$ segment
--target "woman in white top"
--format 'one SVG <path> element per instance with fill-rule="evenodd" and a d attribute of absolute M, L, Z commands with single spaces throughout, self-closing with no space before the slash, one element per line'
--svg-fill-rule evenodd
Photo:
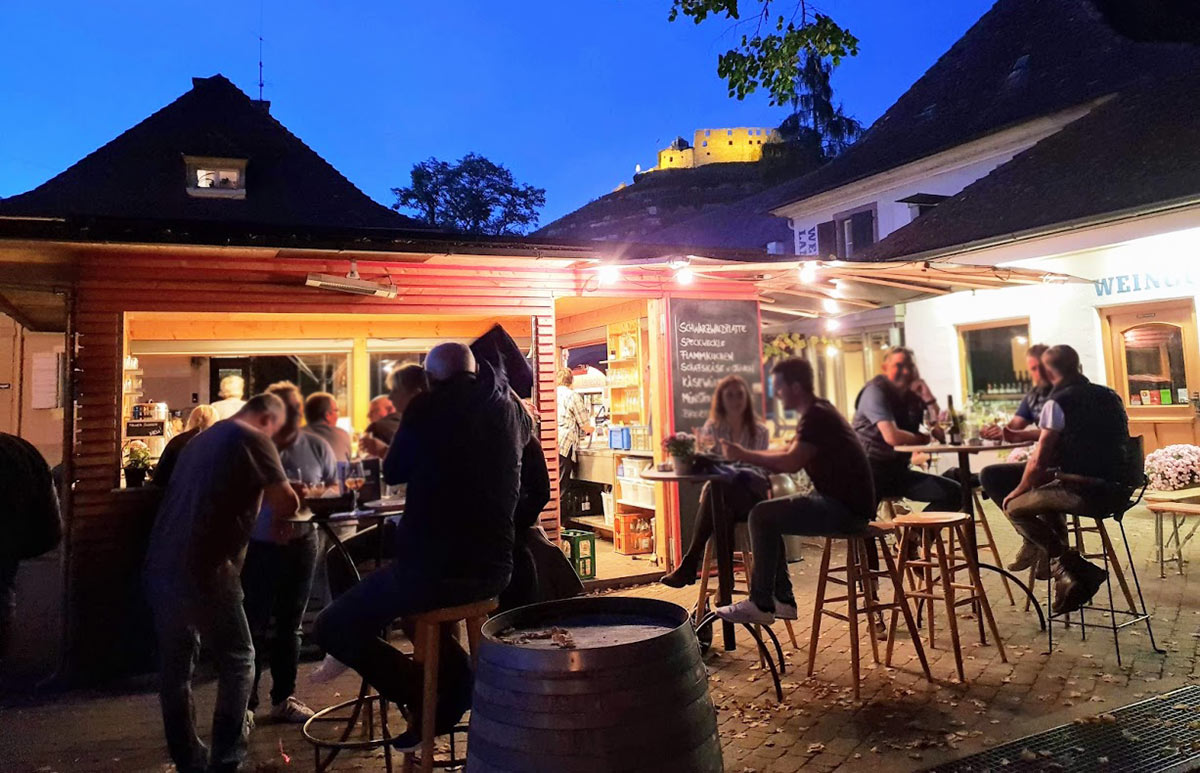
<path fill-rule="evenodd" d="M 729 375 L 721 380 L 714 391 L 709 417 L 699 433 L 701 441 L 709 441 L 719 454 L 720 446 L 716 440 L 732 441 L 752 450 L 766 450 L 769 443 L 769 432 L 754 412 L 750 387 L 740 375 Z M 711 484 L 704 484 L 691 542 L 677 569 L 660 580 L 671 588 L 694 584 L 705 547 L 713 531 Z M 759 498 L 743 486 L 728 485 L 724 490 L 724 505 L 734 521 L 744 521 Z"/>

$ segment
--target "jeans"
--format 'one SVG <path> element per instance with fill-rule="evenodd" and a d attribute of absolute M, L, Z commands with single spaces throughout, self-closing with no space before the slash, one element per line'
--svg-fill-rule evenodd
<path fill-rule="evenodd" d="M 1104 516 L 1123 511 L 1128 504 L 1126 495 L 1104 492 L 1091 492 L 1056 481 L 1027 492 L 1011 500 L 1006 512 L 1016 531 L 1027 540 L 1043 550 L 1052 558 L 1058 558 L 1068 550 L 1067 533 L 1064 516 L 1070 514 Z"/>
<path fill-rule="evenodd" d="M 980 483 L 988 497 L 998 506 L 1003 506 L 1004 499 L 1019 485 L 1025 469 L 1025 463 L 999 463 L 985 466 L 979 473 Z"/>
<path fill-rule="evenodd" d="M 411 715 L 419 716 L 423 679 L 422 669 L 411 657 L 390 645 L 381 633 L 392 621 L 430 610 L 469 603 L 498 595 L 508 583 L 507 577 L 481 581 L 441 579 L 412 571 L 397 563 L 374 572 L 342 595 L 319 615 L 314 626 L 313 637 L 326 652 L 356 671 L 385 698 L 409 709 Z M 439 658 L 439 691 L 437 725 L 440 730 L 456 722 L 470 706 L 472 677 L 468 654 L 453 636 L 449 627 L 443 627 Z M 406 627 L 406 633 L 413 639 L 413 632 Z"/>
<path fill-rule="evenodd" d="M 15 584 L 19 561 L 14 557 L 0 557 L 0 662 L 3 662 L 15 618 L 16 604 L 16 595 Z"/>
<path fill-rule="evenodd" d="M 894 497 L 928 503 L 926 510 L 932 512 L 957 512 L 962 509 L 961 488 L 957 482 L 941 476 L 926 473 L 906 467 L 902 468 L 888 467 L 871 463 L 877 498 Z"/>
<path fill-rule="evenodd" d="M 258 706 L 258 685 L 264 658 L 269 662 L 272 677 L 271 704 L 279 704 L 294 694 L 299 660 L 302 622 L 311 591 L 319 549 L 320 538 L 316 530 L 309 528 L 305 534 L 282 545 L 253 539 L 249 543 L 241 577 L 245 600 L 244 606 L 256 653 L 254 679 L 248 706 L 252 710 Z M 275 626 L 269 631 L 272 618 Z"/>
<path fill-rule="evenodd" d="M 201 589 L 186 580 L 153 576 L 147 578 L 147 595 L 153 612 L 161 659 L 160 698 L 164 728 L 170 756 L 179 771 L 235 770 L 246 755 L 245 716 L 254 673 L 254 651 L 244 609 L 241 585 L 235 578 Z M 214 710 L 211 754 L 197 734 L 191 681 L 202 638 L 211 651 L 218 672 L 218 688 Z"/>
<path fill-rule="evenodd" d="M 691 573 L 695 573 L 702 559 L 706 545 L 713 532 L 714 487 L 720 487 L 721 498 L 729 523 L 738 523 L 746 520 L 752 508 L 763 500 L 746 486 L 717 480 L 704 484 L 701 494 L 693 532 L 689 546 L 681 561 L 681 565 L 690 568 Z"/>
<path fill-rule="evenodd" d="M 331 598 L 337 599 L 359 581 L 355 573 L 356 567 L 366 562 L 375 562 L 393 558 L 395 541 L 394 528 L 389 522 L 385 521 L 378 525 L 370 526 L 341 541 L 344 551 L 332 545 L 326 552 L 326 565 Z"/>
<path fill-rule="evenodd" d="M 788 571 L 782 535 L 814 536 L 843 536 L 861 533 L 868 523 L 868 519 L 853 515 L 841 502 L 817 493 L 807 495 L 797 495 L 767 500 L 754 506 L 749 515 L 749 529 L 755 561 L 750 594 L 751 600 L 762 610 L 774 610 L 776 599 L 794 605 L 794 597 Z"/>

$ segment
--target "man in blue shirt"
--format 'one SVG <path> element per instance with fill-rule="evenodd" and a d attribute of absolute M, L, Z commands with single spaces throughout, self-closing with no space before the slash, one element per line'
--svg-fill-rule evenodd
<path fill-rule="evenodd" d="M 910 467 L 911 454 L 895 451 L 895 446 L 929 444 L 930 436 L 919 431 L 926 406 L 912 388 L 915 371 L 913 353 L 905 347 L 894 347 L 885 354 L 882 374 L 871 380 L 860 392 L 857 399 L 853 427 L 867 453 L 878 499 L 893 497 L 929 503 L 927 509 L 931 511 L 958 511 L 961 507 L 961 490 L 958 483 L 947 478 L 918 471 Z"/>
<path fill-rule="evenodd" d="M 241 577 L 246 614 L 256 653 L 254 683 L 249 699 L 248 710 L 255 711 L 258 704 L 258 683 L 264 658 L 269 661 L 272 677 L 270 717 L 277 722 L 303 723 L 314 712 L 294 696 L 300 650 L 301 624 L 311 590 L 320 544 L 319 534 L 311 524 L 296 524 L 282 533 L 273 526 L 273 514 L 268 503 L 264 502 L 252 532 Z M 302 404 L 300 392 L 294 383 L 284 381 L 270 385 L 266 391 L 280 398 L 286 407 L 286 416 L 274 439 L 286 475 L 296 483 L 306 486 L 316 483 L 331 485 L 337 482 L 337 465 L 332 448 L 318 435 L 300 431 Z M 312 513 L 302 501 L 300 515 L 311 517 Z M 268 646 L 268 627 L 273 616 L 274 629 Z"/>

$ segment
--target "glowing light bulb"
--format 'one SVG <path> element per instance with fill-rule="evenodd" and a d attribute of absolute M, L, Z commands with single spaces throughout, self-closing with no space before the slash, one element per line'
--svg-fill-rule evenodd
<path fill-rule="evenodd" d="M 825 298 L 822 302 L 822 306 L 825 312 L 833 314 L 840 312 L 840 307 L 836 300 L 829 298 Z"/>
<path fill-rule="evenodd" d="M 832 332 L 840 329 L 841 325 L 840 320 L 830 318 L 825 321 L 825 330 Z"/>
<path fill-rule="evenodd" d="M 1028 342 L 1028 338 L 1023 335 L 1019 335 L 1014 337 L 1015 342 L 1019 345 L 1026 345 Z"/>
<path fill-rule="evenodd" d="M 691 284 L 694 278 L 694 273 L 690 267 L 684 266 L 675 273 L 675 278 L 678 283 L 683 284 Z"/>
<path fill-rule="evenodd" d="M 825 352 L 828 357 L 835 357 L 838 355 L 839 351 L 838 347 L 830 343 L 826 348 Z"/>
<path fill-rule="evenodd" d="M 620 277 L 620 272 L 618 266 L 611 264 L 604 264 L 599 267 L 598 272 L 598 279 L 601 285 L 611 285 L 617 282 Z"/>
<path fill-rule="evenodd" d="M 811 284 L 816 280 L 817 272 L 817 265 L 816 261 L 803 261 L 798 270 L 800 281 L 806 284 Z"/>

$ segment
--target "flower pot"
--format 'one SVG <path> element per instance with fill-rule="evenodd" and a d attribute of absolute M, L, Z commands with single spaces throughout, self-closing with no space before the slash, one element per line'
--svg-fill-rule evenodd
<path fill-rule="evenodd" d="M 673 468 L 676 474 L 683 475 L 691 474 L 693 465 L 693 457 L 689 456 L 672 456 Z"/>
<path fill-rule="evenodd" d="M 142 487 L 145 481 L 147 470 L 143 468 L 137 468 L 125 467 L 125 479 L 127 488 Z"/>

